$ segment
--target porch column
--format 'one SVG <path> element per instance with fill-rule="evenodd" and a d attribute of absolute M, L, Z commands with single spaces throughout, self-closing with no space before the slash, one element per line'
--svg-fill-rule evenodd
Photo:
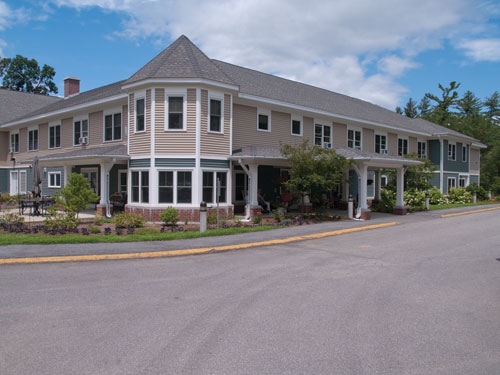
<path fill-rule="evenodd" d="M 99 205 L 96 207 L 98 211 L 102 216 L 106 215 L 107 217 L 111 217 L 109 198 L 110 193 L 109 192 L 109 188 L 110 178 L 109 173 L 114 164 L 113 162 L 109 162 L 105 163 L 100 163 L 100 190 L 101 194 L 100 198 Z"/>
<path fill-rule="evenodd" d="M 65 164 L 64 167 L 64 171 L 63 186 L 66 186 L 68 182 L 69 178 L 71 174 L 72 166 L 70 165 Z"/>
<path fill-rule="evenodd" d="M 251 207 L 255 207 L 259 205 L 258 202 L 258 165 L 256 164 L 249 164 L 249 172 L 248 179 L 249 177 L 248 196 L 248 203 Z"/>
<path fill-rule="evenodd" d="M 366 210 L 368 209 L 367 200 L 367 185 L 368 167 L 363 164 L 359 165 L 355 165 L 354 168 L 358 177 L 359 182 L 358 186 L 359 192 L 359 198 L 358 207 Z"/>
<path fill-rule="evenodd" d="M 381 197 L 381 175 L 380 170 L 376 170 L 375 173 L 375 200 L 376 200 L 380 201 Z"/>
<path fill-rule="evenodd" d="M 405 215 L 407 211 L 405 206 L 404 205 L 404 175 L 406 171 L 406 167 L 402 165 L 402 167 L 397 168 L 397 187 L 396 204 L 393 211 L 394 214 Z"/>

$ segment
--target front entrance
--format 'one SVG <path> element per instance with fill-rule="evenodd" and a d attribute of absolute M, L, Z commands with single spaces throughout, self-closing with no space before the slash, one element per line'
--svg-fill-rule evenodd
<path fill-rule="evenodd" d="M 98 195 L 99 195 L 99 179 L 98 168 L 82 168 L 80 172 L 87 180 L 89 183 L 92 190 Z"/>

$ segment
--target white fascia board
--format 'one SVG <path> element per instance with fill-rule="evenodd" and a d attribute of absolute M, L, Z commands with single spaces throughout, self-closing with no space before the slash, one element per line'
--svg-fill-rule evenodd
<path fill-rule="evenodd" d="M 86 108 L 111 102 L 116 100 L 128 98 L 128 94 L 120 94 L 100 100 L 89 102 L 75 106 L 67 107 L 56 111 L 48 112 L 38 115 L 33 117 L 25 118 L 1 125 L 2 128 L 17 125 L 23 124 L 27 122 L 44 120 L 48 117 L 59 116 L 71 112 L 82 112 Z"/>
<path fill-rule="evenodd" d="M 416 134 L 427 137 L 431 136 L 429 133 L 421 132 L 405 129 L 382 123 L 354 118 L 349 116 L 341 115 L 330 112 L 324 111 L 309 107 L 292 104 L 285 102 L 280 101 L 247 94 L 238 93 L 238 97 L 245 99 L 284 107 L 292 109 L 297 111 L 301 111 L 312 112 L 323 116 L 332 117 L 339 119 L 351 121 L 364 124 L 372 125 L 380 127 L 387 129 L 391 129 L 410 134 Z"/>
<path fill-rule="evenodd" d="M 126 90 L 131 89 L 135 87 L 147 85 L 148 86 L 162 84 L 160 83 L 169 84 L 190 84 L 188 85 L 197 84 L 201 84 L 219 87 L 224 89 L 237 91 L 239 90 L 239 86 L 232 85 L 210 80 L 203 79 L 197 78 L 166 78 L 162 79 L 153 78 L 149 79 L 142 80 L 128 84 L 123 85 L 122 89 Z"/>

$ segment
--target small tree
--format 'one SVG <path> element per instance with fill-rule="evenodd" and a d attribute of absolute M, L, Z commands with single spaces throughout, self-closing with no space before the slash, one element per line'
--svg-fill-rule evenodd
<path fill-rule="evenodd" d="M 180 218 L 180 217 L 177 210 L 173 207 L 169 206 L 168 208 L 160 213 L 160 217 L 164 224 L 168 226 L 172 226 L 176 225 Z"/>
<path fill-rule="evenodd" d="M 333 189 L 335 185 L 341 182 L 343 174 L 348 163 L 344 157 L 337 154 L 334 150 L 322 148 L 318 146 L 311 145 L 307 140 L 297 146 L 285 145 L 281 147 L 281 154 L 286 157 L 291 167 L 289 172 L 290 178 L 285 184 L 289 191 L 300 195 L 302 202 L 302 210 L 303 212 L 304 197 L 307 196 L 314 198 L 314 196 Z"/>
<path fill-rule="evenodd" d="M 94 193 L 87 180 L 83 175 L 76 173 L 72 173 L 65 187 L 60 190 L 58 195 L 56 198 L 58 203 L 62 204 L 64 211 L 78 219 L 78 215 L 83 209 L 87 208 L 88 204 L 92 202 L 96 202 L 100 197 Z"/>

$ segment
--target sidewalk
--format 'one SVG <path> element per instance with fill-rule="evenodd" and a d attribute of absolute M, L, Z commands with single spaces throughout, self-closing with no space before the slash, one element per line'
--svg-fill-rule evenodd
<path fill-rule="evenodd" d="M 491 205 L 457 208 L 437 211 L 419 212 L 402 216 L 380 213 L 372 213 L 371 220 L 366 221 L 356 220 L 345 220 L 287 227 L 266 231 L 214 237 L 205 237 L 196 239 L 122 243 L 115 243 L 48 245 L 16 245 L 0 246 L 0 259 L 65 256 L 83 256 L 111 254 L 136 254 L 156 252 L 173 252 L 177 255 L 188 254 L 197 254 L 196 249 L 203 249 L 205 253 L 211 248 L 222 248 L 229 250 L 235 248 L 258 246 L 275 243 L 286 240 L 288 238 L 306 239 L 301 237 L 336 231 L 373 229 L 382 226 L 411 223 L 426 220 L 441 219 L 442 215 L 464 214 L 487 210 L 500 210 L 500 204 L 491 204 Z"/>

